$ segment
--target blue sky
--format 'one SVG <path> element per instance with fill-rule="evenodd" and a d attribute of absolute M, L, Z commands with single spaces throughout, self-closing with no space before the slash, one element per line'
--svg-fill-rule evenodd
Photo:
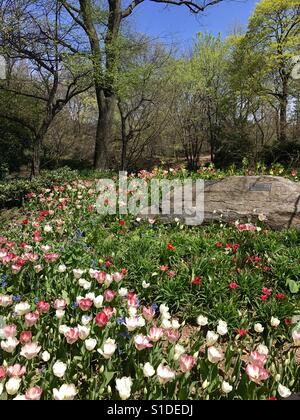
<path fill-rule="evenodd" d="M 130 23 L 135 30 L 146 33 L 155 38 L 159 38 L 167 44 L 174 42 L 181 48 L 191 45 L 193 38 L 197 32 L 210 32 L 216 35 L 220 32 L 223 37 L 227 35 L 235 24 L 242 24 L 246 26 L 249 17 L 253 11 L 257 0 L 229 0 L 207 9 L 205 13 L 200 14 L 196 16 L 188 12 L 188 9 L 182 6 L 168 6 L 167 8 L 161 4 L 152 3 L 146 0 L 143 4 L 139 5 L 136 9 Z"/>

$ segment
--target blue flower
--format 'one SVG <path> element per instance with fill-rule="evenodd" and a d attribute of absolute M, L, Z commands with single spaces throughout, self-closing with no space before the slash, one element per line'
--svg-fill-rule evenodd
<path fill-rule="evenodd" d="M 154 303 L 154 304 L 151 305 L 151 308 L 156 312 L 158 308 L 158 305 Z"/>
<path fill-rule="evenodd" d="M 125 318 L 123 317 L 118 317 L 116 321 L 118 325 L 124 325 L 125 323 Z"/>
<path fill-rule="evenodd" d="M 21 300 L 21 296 L 19 295 L 17 295 L 13 297 L 13 301 L 16 302 L 20 302 Z"/>

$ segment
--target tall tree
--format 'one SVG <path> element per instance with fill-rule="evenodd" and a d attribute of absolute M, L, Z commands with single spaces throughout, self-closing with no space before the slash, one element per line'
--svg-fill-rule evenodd
<path fill-rule="evenodd" d="M 145 2 L 145 0 L 133 0 L 124 6 L 122 0 L 104 0 L 104 6 L 101 10 L 93 0 L 60 0 L 72 18 L 86 34 L 89 40 L 90 46 L 90 52 L 94 70 L 94 82 L 99 113 L 97 129 L 94 164 L 95 168 L 102 169 L 106 169 L 109 164 L 107 156 L 107 151 L 112 139 L 112 134 L 113 118 L 116 101 L 115 81 L 117 76 L 119 65 L 120 41 L 120 36 L 122 23 L 128 18 L 139 5 Z M 204 11 L 209 7 L 221 2 L 225 0 L 149 0 L 152 2 L 167 5 L 187 7 L 190 12 L 196 14 Z"/>
<path fill-rule="evenodd" d="M 15 63 L 14 70 L 11 70 L 9 84 L 7 80 L 0 84 L 0 92 L 5 92 L 7 102 L 15 103 L 17 98 L 25 98 L 30 101 L 36 111 L 32 113 L 32 119 L 27 119 L 28 112 L 20 107 L 1 107 L 0 116 L 23 126 L 30 130 L 34 140 L 32 164 L 32 175 L 37 176 L 40 171 L 41 152 L 44 138 L 53 120 L 72 98 L 90 88 L 92 84 L 88 77 L 90 70 L 79 53 L 78 47 L 74 41 L 75 37 L 74 31 L 75 23 L 70 26 L 64 25 L 63 8 L 58 0 L 45 1 L 1 0 L 0 5 L 0 47 L 9 61 Z M 19 69 L 26 68 L 25 72 Z"/>
<path fill-rule="evenodd" d="M 260 93 L 270 95 L 278 101 L 279 115 L 279 125 L 278 136 L 280 142 L 286 142 L 287 138 L 288 106 L 289 97 L 291 93 L 290 86 L 294 64 L 293 58 L 299 54 L 300 42 L 300 4 L 299 0 L 262 0 L 256 7 L 255 11 L 249 22 L 248 32 L 243 41 L 242 46 L 246 54 L 250 50 L 257 52 L 257 69 L 252 77 L 256 78 L 256 83 L 260 84 Z"/>

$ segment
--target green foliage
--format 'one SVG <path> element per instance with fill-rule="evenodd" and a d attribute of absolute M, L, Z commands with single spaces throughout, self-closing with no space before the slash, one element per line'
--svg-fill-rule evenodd
<path fill-rule="evenodd" d="M 26 194 L 33 192 L 39 192 L 43 188 L 48 188 L 54 185 L 59 184 L 63 184 L 72 181 L 78 177 L 78 173 L 69 169 L 70 168 L 64 167 L 66 168 L 61 168 L 55 171 L 43 171 L 40 177 L 31 181 L 24 179 L 18 179 L 9 181 L 5 181 L 0 182 L 0 208 L 11 207 L 11 206 L 20 205 Z"/>

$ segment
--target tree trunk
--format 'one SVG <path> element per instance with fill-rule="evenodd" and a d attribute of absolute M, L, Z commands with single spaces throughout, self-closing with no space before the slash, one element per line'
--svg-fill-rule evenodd
<path fill-rule="evenodd" d="M 108 149 L 109 149 L 112 140 L 113 132 L 113 119 L 116 99 L 114 94 L 110 94 L 106 95 L 102 89 L 99 89 L 97 93 L 97 101 L 99 109 L 99 113 L 96 136 L 95 152 L 94 157 L 94 168 L 100 170 L 105 170 L 109 169 Z"/>
<path fill-rule="evenodd" d="M 40 175 L 41 160 L 42 142 L 43 140 L 41 136 L 39 135 L 38 134 L 34 140 L 34 144 L 33 151 L 32 161 L 31 178 L 34 178 Z"/>
<path fill-rule="evenodd" d="M 283 93 L 282 97 L 280 98 L 279 125 L 279 137 L 280 143 L 285 143 L 287 140 L 287 115 L 288 101 L 288 97 L 286 93 Z"/>

